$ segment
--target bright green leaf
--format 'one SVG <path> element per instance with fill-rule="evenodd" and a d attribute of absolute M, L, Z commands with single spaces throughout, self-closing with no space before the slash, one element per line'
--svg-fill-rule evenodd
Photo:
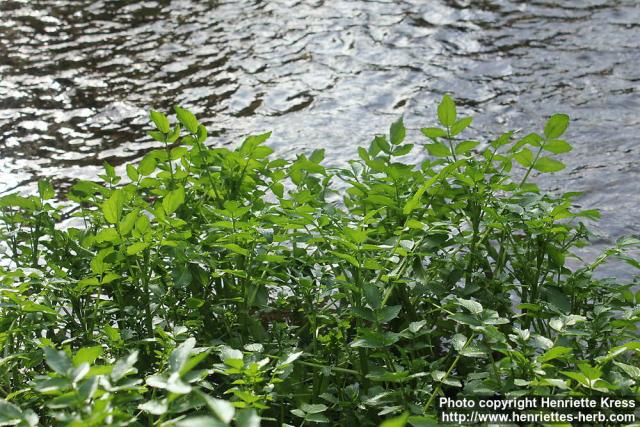
<path fill-rule="evenodd" d="M 454 102 L 449 96 L 445 94 L 442 100 L 438 106 L 437 112 L 438 116 L 440 122 L 443 126 L 450 127 L 454 125 L 456 121 L 456 107 Z"/>
<path fill-rule="evenodd" d="M 564 114 L 553 114 L 550 118 L 545 125 L 544 134 L 547 139 L 555 139 L 560 137 L 564 133 L 568 126 L 570 120 L 568 115 Z"/>

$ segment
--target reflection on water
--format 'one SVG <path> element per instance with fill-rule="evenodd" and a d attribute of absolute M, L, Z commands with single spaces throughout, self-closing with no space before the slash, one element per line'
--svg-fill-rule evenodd
<path fill-rule="evenodd" d="M 405 113 L 407 126 L 414 129 L 433 123 L 436 100 L 450 90 L 468 112 L 476 115 L 472 132 L 488 128 L 494 132 L 541 125 L 552 112 L 568 112 L 574 120 L 567 137 L 576 144 L 565 171 L 546 180 L 547 188 L 575 188 L 585 191 L 582 204 L 603 208 L 603 243 L 620 234 L 640 232 L 636 214 L 640 201 L 637 191 L 640 119 L 638 88 L 640 80 L 640 4 L 635 0 L 523 1 L 507 0 L 337 0 L 261 1 L 165 0 L 161 1 L 101 0 L 2 0 L 0 10 L 0 192 L 31 189 L 38 176 L 50 176 L 62 182 L 95 176 L 104 160 L 117 165 L 140 156 L 154 144 L 144 135 L 149 107 L 168 111 L 175 102 L 194 110 L 209 128 L 213 144 L 231 144 L 250 132 L 274 131 L 271 143 L 282 155 L 324 146 L 328 162 L 338 162 L 350 156 L 376 132 L 384 132 L 394 118 Z"/>

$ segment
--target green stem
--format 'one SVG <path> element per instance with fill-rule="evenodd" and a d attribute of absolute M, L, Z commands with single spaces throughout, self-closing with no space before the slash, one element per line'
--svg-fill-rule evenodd
<path fill-rule="evenodd" d="M 542 143 L 533 161 L 529 167 L 518 187 L 521 188 L 524 184 L 529 176 L 529 175 L 533 168 L 541 153 L 543 148 L 543 144 Z"/>
<path fill-rule="evenodd" d="M 476 333 L 472 333 L 463 346 L 445 374 L 440 381 L 440 384 L 435 388 L 426 404 L 425 403 L 424 410 L 425 412 L 429 409 L 433 402 L 435 398 L 437 393 L 441 391 L 441 386 L 442 382 L 448 378 L 451 373 L 458 363 L 462 355 L 462 351 L 470 344 Z"/>

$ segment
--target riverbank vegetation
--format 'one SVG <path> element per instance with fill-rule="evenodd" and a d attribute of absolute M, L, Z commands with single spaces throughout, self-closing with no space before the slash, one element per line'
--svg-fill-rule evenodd
<path fill-rule="evenodd" d="M 176 107 L 174 122 L 160 112 L 151 112 L 153 127 L 149 135 L 163 145 L 127 167 L 123 178 L 107 163 L 99 182 L 78 181 L 59 204 L 55 190 L 46 180 L 39 183 L 37 196 L 8 195 L 0 198 L 0 234 L 3 252 L 0 270 L 0 425 L 138 426 L 377 425 L 430 425 L 435 421 L 437 396 L 557 396 L 638 395 L 640 376 L 638 328 L 640 293 L 634 293 L 634 282 L 594 278 L 595 269 L 613 257 L 638 270 L 640 263 L 627 253 L 640 242 L 626 237 L 591 263 L 574 257 L 575 249 L 590 243 L 586 222 L 598 219 L 598 212 L 575 207 L 576 193 L 544 194 L 534 182 L 535 175 L 563 170 L 559 156 L 572 148 L 562 137 L 569 123 L 568 115 L 552 115 L 541 131 L 525 134 L 509 132 L 478 142 L 463 138 L 472 118 L 458 117 L 454 101 L 446 95 L 438 107 L 438 126 L 421 129 L 420 143 L 408 144 L 402 119 L 392 124 L 388 135 L 378 135 L 344 168 L 325 166 L 322 149 L 290 160 L 274 157 L 266 134 L 249 136 L 235 149 L 207 146 L 207 131 L 189 111 Z M 427 153 L 422 163 L 402 161 L 421 153 Z"/>

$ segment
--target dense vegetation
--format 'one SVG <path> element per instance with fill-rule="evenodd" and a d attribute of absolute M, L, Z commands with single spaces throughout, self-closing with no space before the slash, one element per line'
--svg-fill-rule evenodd
<path fill-rule="evenodd" d="M 406 144 L 402 119 L 392 125 L 388 136 L 377 135 L 345 169 L 322 166 L 323 150 L 289 160 L 271 157 L 267 134 L 249 136 L 236 150 L 206 147 L 207 131 L 188 110 L 177 108 L 175 125 L 159 112 L 150 113 L 155 128 L 149 135 L 164 145 L 126 168 L 126 185 L 109 164 L 98 182 L 81 181 L 74 184 L 61 205 L 50 183 L 39 182 L 39 194 L 27 197 L 14 194 L 0 198 L 0 234 L 4 251 L 0 272 L 0 425 L 51 425 L 242 426 L 326 423 L 333 425 L 428 425 L 436 418 L 435 397 L 487 395 L 638 395 L 640 384 L 638 324 L 640 317 L 640 293 L 633 294 L 634 284 L 593 277 L 594 270 L 612 256 L 638 269 L 640 263 L 627 253 L 639 240 L 626 237 L 591 264 L 571 255 L 590 238 L 582 219 L 597 220 L 598 212 L 577 210 L 572 201 L 577 194 L 544 195 L 531 180 L 534 175 L 564 169 L 556 155 L 572 149 L 562 137 L 570 119 L 562 113 L 551 117 L 541 132 L 520 136 L 511 131 L 481 143 L 459 137 L 472 119 L 457 117 L 455 103 L 446 95 L 437 108 L 440 127 L 424 128 L 425 145 Z M 425 149 L 428 158 L 419 164 L 400 161 Z"/>

